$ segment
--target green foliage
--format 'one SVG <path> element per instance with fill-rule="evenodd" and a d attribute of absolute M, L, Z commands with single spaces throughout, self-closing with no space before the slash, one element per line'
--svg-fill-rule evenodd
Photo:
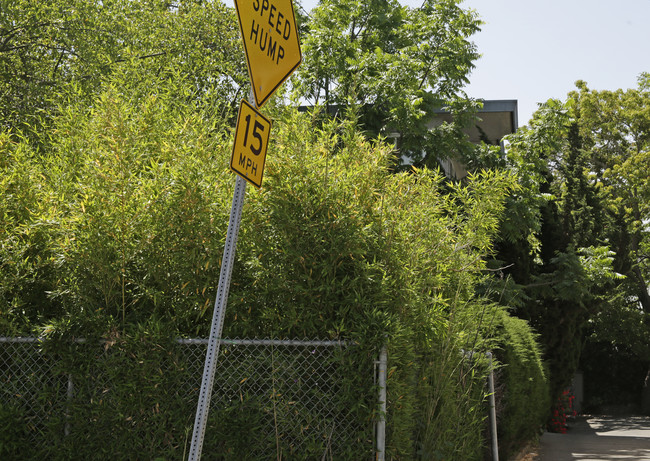
<path fill-rule="evenodd" d="M 26 458 L 31 452 L 29 443 L 27 441 L 27 424 L 20 410 L 5 404 L 0 403 L 0 455 L 5 459 L 15 459 L 21 457 Z"/>
<path fill-rule="evenodd" d="M 483 266 L 479 255 L 487 250 L 496 227 L 501 195 L 510 181 L 501 175 L 488 174 L 478 177 L 467 187 L 453 187 L 450 193 L 442 188 L 442 178 L 426 170 L 397 175 L 389 174 L 390 151 L 384 146 L 366 142 L 350 123 L 329 123 L 315 134 L 307 117 L 292 118 L 276 127 L 277 149 L 270 156 L 263 189 L 247 198 L 238 251 L 245 273 L 234 275 L 231 296 L 232 334 L 253 335 L 247 325 L 265 326 L 264 331 L 283 336 L 309 336 L 325 328 L 333 338 L 367 324 L 367 317 L 377 310 L 389 318 L 397 316 L 432 325 L 431 308 L 436 309 L 462 287 L 462 296 L 468 296 L 477 270 Z"/>
<path fill-rule="evenodd" d="M 430 349 L 424 351 L 421 357 L 421 369 L 416 378 L 418 382 L 418 401 L 422 402 L 417 418 L 417 459 L 482 459 L 486 445 L 487 400 L 486 385 L 489 372 L 489 363 L 484 352 L 493 345 L 482 333 L 483 328 L 489 329 L 494 320 L 494 306 L 474 300 L 460 304 L 456 301 L 451 302 L 449 320 L 446 331 L 442 332 Z"/>
<path fill-rule="evenodd" d="M 62 314 L 58 305 L 47 298 L 46 293 L 54 288 L 55 269 L 52 259 L 52 241 L 57 232 L 59 214 L 48 195 L 43 189 L 43 175 L 41 166 L 26 140 L 17 141 L 8 133 L 1 133 L 0 139 L 0 241 L 0 324 L 5 334 L 15 334 L 29 328 L 29 324 L 37 320 L 39 311 L 49 316 Z"/>
<path fill-rule="evenodd" d="M 23 221 L 5 229 L 7 243 L 16 242 L 20 251 L 8 246 L 3 264 L 17 272 L 24 265 L 28 274 L 5 272 L 2 292 L 6 309 L 18 309 L 29 304 L 30 311 L 23 314 L 30 320 L 48 321 L 63 314 L 78 321 L 92 318 L 100 312 L 106 318 L 134 324 L 153 315 L 168 316 L 178 322 L 180 330 L 188 330 L 205 311 L 210 294 L 205 292 L 216 283 L 227 210 L 227 190 L 215 190 L 214 184 L 231 178 L 224 169 L 204 168 L 215 163 L 215 153 L 225 155 L 228 148 L 222 136 L 211 134 L 217 126 L 197 113 L 180 113 L 173 99 L 164 94 L 142 100 L 125 98 L 110 86 L 90 113 L 72 108 L 58 120 L 48 155 L 36 162 L 33 155 L 25 154 L 22 160 L 14 155 L 6 171 L 22 171 L 26 166 L 34 171 L 32 179 L 16 174 L 3 175 L 4 188 L 29 187 L 36 192 L 18 194 L 24 205 L 15 201 L 12 194 L 3 194 L 6 213 L 21 214 Z M 36 284 L 20 290 L 32 278 Z M 29 144 L 23 143 L 18 147 L 29 152 Z M 65 303 L 65 313 L 55 310 Z M 22 266 L 15 263 L 22 257 Z"/>
<path fill-rule="evenodd" d="M 474 166 L 486 165 L 512 171 L 516 175 L 519 187 L 508 198 L 495 259 L 488 264 L 498 277 L 489 286 L 499 285 L 498 296 L 518 316 L 529 321 L 539 334 L 549 369 L 551 395 L 553 402 L 569 383 L 580 362 L 580 357 L 586 340 L 591 344 L 590 353 L 602 352 L 606 357 L 610 350 L 633 351 L 647 364 L 647 313 L 649 309 L 647 256 L 648 188 L 647 175 L 649 98 L 644 76 L 640 76 L 638 89 L 623 91 L 591 91 L 584 82 L 577 82 L 577 90 L 569 94 L 567 101 L 550 100 L 541 106 L 527 126 L 508 138 L 506 156 L 496 163 L 492 157 L 474 159 Z M 584 357 L 585 366 L 599 361 L 593 357 Z"/>
<path fill-rule="evenodd" d="M 88 459 L 143 458 L 180 459 L 186 451 L 194 415 L 191 396 L 192 388 L 187 386 L 187 359 L 179 345 L 172 343 L 171 331 L 159 322 L 151 321 L 134 327 L 131 333 L 123 335 L 116 331 L 102 343 L 91 341 L 82 344 L 69 342 L 69 337 L 63 337 L 52 331 L 43 345 L 44 355 L 57 359 L 55 372 L 74 382 L 74 396 L 67 404 L 65 412 L 52 415 L 47 422 L 47 432 L 50 442 L 41 447 L 41 456 L 47 459 Z M 54 388 L 51 395 L 44 391 L 39 398 L 53 399 L 57 392 Z M 70 431 L 70 436 L 63 437 L 64 427 Z"/>
<path fill-rule="evenodd" d="M 477 338 L 481 304 L 473 299 L 474 288 L 497 226 L 504 191 L 513 183 L 509 176 L 487 173 L 473 178 L 467 186 L 446 186 L 442 177 L 424 169 L 396 175 L 389 173 L 390 153 L 384 145 L 365 142 L 351 122 L 327 123 L 316 133 L 307 117 L 294 115 L 285 123 L 276 125 L 277 149 L 269 159 L 263 189 L 248 196 L 238 249 L 240 270 L 234 275 L 225 329 L 229 335 L 311 336 L 324 331 L 333 338 L 348 337 L 376 352 L 387 334 L 389 351 L 389 451 L 397 457 L 449 456 L 474 457 L 481 448 L 481 428 L 486 414 L 482 405 L 485 372 L 460 364 L 460 348 L 484 347 Z M 451 419 L 463 431 L 436 431 Z M 434 399 L 424 411 L 419 403 L 425 395 Z"/>
<path fill-rule="evenodd" d="M 542 106 L 528 126 L 509 137 L 505 168 L 516 175 L 519 186 L 508 200 L 497 258 L 490 266 L 501 276 L 502 289 L 498 291 L 519 317 L 527 319 L 540 335 L 548 361 L 553 399 L 568 385 L 578 365 L 588 323 L 602 311 L 620 307 L 621 296 L 620 287 L 622 277 L 618 275 L 617 258 L 611 251 L 611 220 L 607 213 L 609 198 L 597 171 L 592 143 L 583 128 L 584 119 L 577 116 L 582 112 L 574 98 L 564 103 L 552 99 Z"/>
<path fill-rule="evenodd" d="M 585 344 L 580 363 L 580 369 L 583 374 L 585 399 L 583 403 L 584 413 L 597 414 L 607 413 L 612 407 L 625 408 L 634 413 L 641 411 L 646 412 L 648 408 L 643 408 L 643 394 L 648 370 L 647 355 L 639 355 L 639 350 L 631 347 L 626 344 L 621 344 L 620 340 L 611 341 L 607 339 L 601 340 L 597 337 L 589 337 Z M 613 329 L 621 338 L 626 333 L 630 335 L 636 335 L 639 328 L 631 319 L 623 316 L 619 319 L 608 319 L 612 323 L 608 329 Z M 629 328 L 629 332 L 623 333 L 615 330 Z M 646 332 L 645 347 L 649 344 Z M 625 375 L 625 379 L 619 378 Z"/>
<path fill-rule="evenodd" d="M 75 401 L 91 403 L 74 405 L 70 410 L 72 421 L 78 424 L 85 420 L 91 423 L 73 427 L 75 437 L 65 438 L 71 452 L 78 456 L 85 452 L 87 457 L 98 459 L 112 459 L 116 457 L 161 457 L 169 459 L 178 457 L 185 447 L 193 412 L 181 394 L 184 365 L 178 363 L 180 359 L 169 354 L 168 335 L 159 336 L 144 329 L 130 338 L 118 339 L 97 358 L 89 354 L 84 354 L 89 360 L 85 367 L 79 367 L 83 374 L 72 377 L 81 384 L 77 397 L 88 396 L 88 400 L 80 398 Z M 103 387 L 89 377 L 106 380 L 107 383 L 124 383 L 105 386 L 106 393 L 96 394 Z M 114 443 L 107 445 L 100 434 L 112 432 Z"/>
<path fill-rule="evenodd" d="M 60 156 L 51 158 L 50 171 L 63 176 L 74 170 L 73 189 L 61 198 L 68 210 L 65 229 L 69 232 L 58 248 L 63 271 L 63 285 L 55 294 L 68 298 L 77 309 L 104 309 L 106 314 L 130 323 L 136 323 L 152 314 L 172 316 L 183 323 L 204 304 L 197 292 L 202 276 L 189 278 L 190 268 L 208 270 L 210 249 L 216 252 L 221 239 L 210 236 L 224 227 L 223 211 L 209 207 L 210 194 L 200 194 L 211 186 L 200 174 L 202 163 L 212 161 L 211 151 L 219 148 L 218 139 L 206 137 L 207 126 L 194 115 L 177 119 L 158 117 L 167 102 L 151 96 L 140 104 L 122 100 L 113 89 L 109 89 L 87 122 L 68 127 L 70 131 L 59 148 Z M 185 301 L 195 299 L 175 313 L 174 302 L 189 288 L 196 292 Z M 180 267 L 188 276 L 187 280 L 177 279 Z M 218 221 L 210 230 L 210 220 Z M 216 265 L 216 254 L 211 262 Z"/>
<path fill-rule="evenodd" d="M 581 135 L 590 154 L 590 165 L 605 201 L 606 227 L 602 231 L 616 255 L 614 266 L 616 270 L 627 277 L 626 291 L 630 298 L 636 298 L 645 312 L 650 313 L 650 295 L 647 288 L 650 277 L 650 268 L 648 264 L 648 231 L 647 224 L 650 219 L 650 191 L 646 173 L 650 163 L 650 90 L 643 83 L 643 74 L 639 80 L 639 89 L 608 91 L 590 91 L 585 82 L 577 82 L 578 90 L 570 94 Z"/>
<path fill-rule="evenodd" d="M 390 351 L 389 406 L 389 448 L 396 457 L 414 456 L 421 447 L 436 447 L 443 457 L 453 453 L 459 436 L 464 447 L 476 451 L 484 413 L 481 408 L 485 372 L 459 364 L 458 348 L 478 348 L 476 314 L 482 308 L 472 297 L 503 208 L 503 196 L 513 180 L 507 175 L 491 173 L 478 174 L 465 185 L 446 186 L 442 177 L 424 169 L 396 175 L 390 173 L 391 150 L 381 143 L 366 141 L 352 122 L 326 123 L 316 130 L 309 116 L 278 109 L 263 190 L 248 192 L 224 333 L 228 336 L 326 337 L 355 339 L 363 356 L 372 358 L 387 339 Z M 47 243 L 39 252 L 52 270 L 49 289 L 32 288 L 44 301 L 36 305 L 24 304 L 30 292 L 13 292 L 4 284 L 2 296 L 23 302 L 29 323 L 22 328 L 40 327 L 51 337 L 104 337 L 116 342 L 100 357 L 88 359 L 60 345 L 54 346 L 81 383 L 89 377 L 114 373 L 115 390 L 105 396 L 90 395 L 80 407 L 71 408 L 71 421 L 83 434 L 84 449 L 70 438 L 62 441 L 68 453 L 95 448 L 99 457 L 110 448 L 98 448 L 97 428 L 116 426 L 121 441 L 140 454 L 152 449 L 155 434 L 169 434 L 161 452 L 177 454 L 185 434 L 174 396 L 158 393 L 174 387 L 174 373 L 163 372 L 167 347 L 156 346 L 174 335 L 205 335 L 210 325 L 206 310 L 214 294 L 233 180 L 226 168 L 230 140 L 214 132 L 215 124 L 202 112 L 184 111 L 166 94 L 141 98 L 108 86 L 90 111 L 72 106 L 56 120 L 47 156 L 24 155 L 21 165 L 6 165 L 18 171 L 25 165 L 33 168 L 42 208 L 32 208 L 35 198 L 22 208 L 12 204 L 11 212 L 30 210 L 22 218 L 27 226 L 40 226 Z M 349 361 L 350 381 L 344 383 L 344 396 L 375 395 L 359 381 L 361 362 Z M 455 408 L 463 408 L 465 432 L 431 430 Z M 429 426 L 421 427 L 418 395 L 435 391 L 439 403 L 430 407 Z M 360 421 L 371 419 L 374 408 L 367 403 L 355 410 Z M 5 144 L 7 151 L 30 150 L 29 142 Z M 239 428 L 242 412 L 223 416 Z M 44 226 L 46 210 L 56 217 L 57 226 Z M 426 387 L 419 383 L 416 377 L 428 377 Z M 97 421 L 88 428 L 78 421 Z M 255 401 L 245 410 L 254 414 Z M 113 445 L 112 454 L 125 449 Z M 359 404 L 342 399 L 351 408 Z M 444 356 L 444 369 L 436 364 Z M 239 447 L 229 446 L 235 457 Z"/>
<path fill-rule="evenodd" d="M 475 112 L 477 103 L 468 99 L 462 90 L 479 55 L 469 38 L 478 31 L 481 23 L 474 11 L 462 9 L 457 0 L 426 1 L 418 8 L 403 7 L 396 1 L 322 0 L 303 24 L 302 43 L 304 59 L 295 79 L 294 95 L 314 105 L 323 105 L 327 114 L 348 106 L 359 106 L 361 127 L 369 132 L 393 137 L 398 132 L 400 154 L 411 156 L 416 164 L 435 168 L 439 159 L 463 153 L 470 145 L 461 131 L 467 121 L 463 114 Z M 429 126 L 435 109 L 448 106 L 456 116 L 453 123 L 446 123 L 431 130 Z"/>
<path fill-rule="evenodd" d="M 507 458 L 516 452 L 526 443 L 537 436 L 545 424 L 550 412 L 550 395 L 548 371 L 542 359 L 542 352 L 537 341 L 538 336 L 525 320 L 509 316 L 505 310 L 499 310 L 495 313 L 493 334 L 496 345 L 494 353 L 496 360 L 502 365 L 497 372 L 497 381 L 499 388 L 496 392 L 497 396 L 499 449 L 502 457 Z"/>
<path fill-rule="evenodd" d="M 549 187 L 549 164 L 556 164 L 561 151 L 564 147 L 562 137 L 568 123 L 567 111 L 559 101 L 550 100 L 537 111 L 527 127 L 520 128 L 518 132 L 508 138 L 507 163 L 506 168 L 511 170 L 516 176 L 520 187 L 508 199 L 508 211 L 505 215 L 502 227 L 502 239 L 507 242 L 527 245 L 535 255 L 539 250 L 539 235 L 541 231 L 543 207 L 554 198 Z"/>
<path fill-rule="evenodd" d="M 247 85 L 232 12 L 217 2 L 103 2 L 101 7 L 84 2 L 42 4 L 26 1 L 3 11 L 3 40 L 0 51 L 6 130 L 0 135 L 1 239 L 0 306 L 3 332 L 42 332 L 50 338 L 47 349 L 61 360 L 60 376 L 72 373 L 80 398 L 67 410 L 75 437 L 61 438 L 62 418 L 47 421 L 54 443 L 44 458 L 159 457 L 177 459 L 185 449 L 192 412 L 178 394 L 183 364 L 169 338 L 176 336 L 205 336 L 209 330 L 209 311 L 216 288 L 234 178 L 226 169 L 231 148 L 233 105 Z M 448 104 L 460 115 L 473 104 L 458 95 L 477 53 L 468 38 L 480 25 L 473 12 L 462 10 L 455 1 L 442 1 L 407 10 L 394 3 L 323 3 L 306 25 L 304 73 L 296 80 L 296 88 L 311 97 L 327 89 L 327 103 L 360 106 L 361 120 L 351 113 L 339 120 L 323 120 L 280 107 L 269 107 L 275 121 L 262 190 L 248 192 L 232 281 L 224 336 L 326 337 L 355 340 L 359 357 L 345 362 L 340 404 L 352 409 L 356 420 L 365 424 L 377 415 L 372 403 L 376 389 L 361 379 L 364 368 L 386 342 L 389 348 L 388 449 L 394 459 L 477 459 L 482 449 L 486 363 L 461 357 L 460 349 L 484 352 L 494 308 L 475 296 L 504 208 L 504 195 L 514 187 L 514 175 L 483 171 L 456 185 L 426 168 L 391 174 L 395 153 L 380 139 L 367 140 L 358 127 L 377 133 L 380 126 L 403 132 L 403 149 L 421 152 L 418 143 L 437 144 L 436 157 L 462 148 L 457 126 L 442 125 L 429 134 L 424 123 L 435 105 Z M 241 405 L 216 411 L 209 426 L 218 433 L 207 445 L 235 459 L 254 436 L 259 417 L 269 404 L 242 396 Z M 64 340 L 79 336 L 108 339 L 104 350 L 89 355 Z M 315 49 L 343 55 L 316 63 Z M 277 449 L 275 437 L 266 433 L 264 442 Z M 51 82 L 52 93 L 42 90 L 45 81 Z"/>
<path fill-rule="evenodd" d="M 90 105 L 106 78 L 121 68 L 128 66 L 137 77 L 131 83 L 139 82 L 147 92 L 154 92 L 169 80 L 183 80 L 186 86 L 180 97 L 189 90 L 191 97 L 184 100 L 186 104 L 213 103 L 217 100 L 233 102 L 247 80 L 234 11 L 220 2 L 179 1 L 172 3 L 160 1 L 120 0 L 97 2 L 74 0 L 40 2 L 33 0 L 1 0 L 0 5 L 0 116 L 3 129 L 13 127 L 33 136 L 47 126 L 47 122 L 70 97 Z"/>

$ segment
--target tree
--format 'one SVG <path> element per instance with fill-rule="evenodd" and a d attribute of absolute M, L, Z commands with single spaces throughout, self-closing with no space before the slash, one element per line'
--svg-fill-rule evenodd
<path fill-rule="evenodd" d="M 567 385 L 577 366 L 586 337 L 590 335 L 634 349 L 642 357 L 646 348 L 642 345 L 648 336 L 648 240 L 649 198 L 647 177 L 650 124 L 650 95 L 642 77 L 639 89 L 623 91 L 590 91 L 584 82 L 577 82 L 577 90 L 569 94 L 566 103 L 551 99 L 537 111 L 530 123 L 508 139 L 507 155 L 501 161 L 515 173 L 521 187 L 510 197 L 505 219 L 502 223 L 502 240 L 493 267 L 503 278 L 500 295 L 512 305 L 518 316 L 528 319 L 540 333 L 550 365 L 553 389 L 556 394 Z M 625 319 L 627 333 L 617 327 L 612 318 Z"/>
<path fill-rule="evenodd" d="M 650 364 L 648 342 L 650 335 L 650 295 L 648 291 L 650 282 L 649 248 L 650 234 L 650 186 L 646 175 L 650 164 L 650 76 L 646 73 L 640 76 L 638 89 L 607 91 L 593 91 L 583 82 L 577 82 L 578 89 L 570 95 L 574 103 L 581 134 L 591 155 L 592 172 L 598 178 L 605 204 L 605 225 L 602 231 L 614 254 L 614 269 L 625 276 L 618 285 L 621 300 L 594 316 L 589 330 L 588 347 L 589 355 L 583 360 L 586 373 L 609 360 L 612 366 L 622 367 L 631 376 L 636 376 L 629 384 L 595 382 L 601 388 L 609 387 L 617 390 L 603 396 L 617 404 L 622 395 L 637 400 Z M 645 412 L 650 412 L 650 387 L 646 385 L 643 389 L 642 405 Z M 602 379 L 596 371 L 593 377 Z"/>
<path fill-rule="evenodd" d="M 470 148 L 460 129 L 469 121 L 465 114 L 475 109 L 477 103 L 468 99 L 462 90 L 478 56 L 476 47 L 469 39 L 479 28 L 481 23 L 474 11 L 461 9 L 457 0 L 425 0 L 420 8 L 403 7 L 396 1 L 322 0 L 305 21 L 302 42 L 304 60 L 295 79 L 294 94 L 313 105 L 322 104 L 328 114 L 338 107 L 359 106 L 361 125 L 371 133 L 398 138 L 400 153 L 411 156 L 415 164 L 437 167 L 437 160 Z M 455 122 L 432 129 L 428 125 L 433 117 L 433 109 L 447 106 L 457 115 Z"/>
<path fill-rule="evenodd" d="M 647 251 L 650 237 L 647 226 L 650 219 L 650 185 L 647 174 L 650 167 L 650 90 L 646 75 L 639 78 L 639 89 L 608 91 L 591 91 L 584 82 L 578 82 L 578 91 L 572 93 L 581 133 L 591 154 L 593 172 L 602 186 L 607 202 L 607 213 L 611 223 L 604 231 L 616 254 L 616 270 L 625 275 L 629 284 L 628 294 L 636 299 L 646 313 L 650 313 L 650 296 L 648 289 L 650 278 L 650 255 Z"/>
<path fill-rule="evenodd" d="M 38 132 L 37 126 L 51 118 L 59 107 L 70 103 L 70 99 L 82 99 L 89 105 L 108 76 L 125 68 L 131 72 L 133 85 L 139 82 L 145 92 L 153 91 L 170 80 L 182 88 L 178 98 L 187 104 L 215 104 L 218 100 L 233 101 L 245 90 L 247 78 L 234 12 L 219 2 L 123 0 L 94 1 L 80 0 L 56 0 L 45 2 L 33 0 L 0 0 L 0 128 L 20 129 L 25 132 Z"/>
<path fill-rule="evenodd" d="M 595 230 L 601 219 L 602 208 L 594 182 L 589 177 L 585 153 L 577 129 L 568 106 L 557 101 L 550 101 L 537 112 L 530 125 L 511 137 L 507 155 L 509 166 L 515 172 L 522 186 L 519 193 L 511 198 L 511 213 L 504 223 L 504 238 L 497 258 L 509 267 L 502 272 L 513 280 L 516 295 L 508 294 L 516 300 L 516 314 L 530 321 L 540 334 L 551 372 L 552 392 L 557 395 L 569 382 L 578 364 L 582 343 L 582 331 L 590 317 L 600 308 L 597 294 L 603 281 L 594 279 L 594 273 L 600 271 L 608 276 L 612 276 L 611 263 L 604 241 Z"/>
<path fill-rule="evenodd" d="M 92 218 L 91 210 L 121 220 L 126 228 L 142 224 L 152 203 L 142 208 L 137 220 L 124 220 L 125 213 L 108 205 L 117 199 L 112 193 L 83 195 L 76 189 L 75 180 L 81 176 L 90 190 L 102 181 L 114 182 L 114 191 L 121 190 L 122 208 L 133 205 L 133 182 L 144 183 L 143 177 L 132 174 L 144 157 L 152 161 L 150 170 L 169 181 L 169 172 L 154 168 L 166 143 L 179 144 L 197 130 L 202 132 L 189 142 L 195 147 L 214 143 L 227 132 L 240 95 L 246 92 L 247 78 L 234 12 L 218 2 L 121 0 L 92 2 L 78 0 L 43 2 L 20 0 L 0 3 L 0 163 L 1 174 L 0 233 L 3 243 L 0 254 L 0 308 L 8 317 L 21 318 L 20 325 L 33 325 L 59 317 L 64 306 L 95 304 L 98 299 L 115 298 L 119 285 L 106 285 L 82 299 L 72 299 L 57 290 L 63 268 L 77 268 L 65 277 L 83 284 L 93 262 L 80 257 L 77 265 L 67 266 L 71 252 L 59 259 L 52 252 L 60 236 L 69 230 L 67 219 L 81 203 L 88 212 L 75 225 L 97 225 L 102 220 Z M 96 227 L 103 240 L 93 237 L 105 255 L 119 246 L 118 241 Z M 140 292 L 133 298 L 122 297 L 121 316 L 139 299 L 159 298 L 161 294 Z M 121 144 L 135 122 L 141 130 L 129 147 Z M 61 188 L 55 192 L 45 185 L 59 174 Z M 98 168 L 97 162 L 114 173 L 88 174 L 88 169 Z M 174 185 L 182 189 L 184 183 L 174 180 Z M 181 202 L 189 197 L 176 197 Z"/>

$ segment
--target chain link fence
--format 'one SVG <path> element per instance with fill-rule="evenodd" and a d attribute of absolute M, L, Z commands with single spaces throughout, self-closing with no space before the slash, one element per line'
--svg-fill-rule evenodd
<path fill-rule="evenodd" d="M 343 342 L 325 341 L 237 340 L 223 339 L 217 367 L 203 453 L 205 459 L 249 459 L 253 460 L 302 459 L 375 459 L 372 418 L 358 416 L 364 414 L 371 415 L 376 404 L 373 368 L 374 358 Z M 21 435 L 41 453 L 56 453 L 57 444 L 71 446 L 70 440 L 91 441 L 97 431 L 118 430 L 124 425 L 131 431 L 157 430 L 166 411 L 175 416 L 160 433 L 159 446 L 176 446 L 176 453 L 186 453 L 203 371 L 207 339 L 182 339 L 159 351 L 150 372 L 136 353 L 122 351 L 111 343 L 94 344 L 75 342 L 73 356 L 84 356 L 78 360 L 60 357 L 37 338 L 0 338 L 0 422 L 18 414 L 24 425 Z M 124 362 L 114 361 L 119 354 L 133 363 L 123 375 L 113 369 Z M 157 399 L 142 403 L 150 395 L 165 395 L 173 404 Z M 133 378 L 133 389 L 125 394 L 123 388 Z M 147 408 L 133 414 L 128 413 L 130 407 Z M 150 421 L 157 421 L 154 429 L 146 429 Z M 140 371 L 148 376 L 132 377 Z M 154 453 L 160 448 L 154 446 L 150 453 Z M 104 418 L 117 413 L 120 417 Z M 184 439 L 174 432 L 185 433 Z"/>

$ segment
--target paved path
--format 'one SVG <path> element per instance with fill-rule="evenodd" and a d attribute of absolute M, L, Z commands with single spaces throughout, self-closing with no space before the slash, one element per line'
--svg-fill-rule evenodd
<path fill-rule="evenodd" d="M 581 417 L 570 425 L 567 434 L 546 433 L 541 437 L 539 451 L 539 461 L 568 461 L 572 460 L 591 461 L 616 461 L 620 460 L 637 461 L 650 461 L 650 417 L 633 416 L 621 417 L 600 416 Z"/>

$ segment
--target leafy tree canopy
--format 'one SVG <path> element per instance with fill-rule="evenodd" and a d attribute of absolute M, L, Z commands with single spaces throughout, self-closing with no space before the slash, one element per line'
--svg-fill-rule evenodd
<path fill-rule="evenodd" d="M 152 92 L 171 80 L 186 90 L 178 94 L 185 104 L 194 104 L 207 99 L 215 102 L 214 94 L 227 101 L 235 98 L 247 80 L 236 21 L 232 9 L 226 8 L 221 2 L 124 0 L 93 1 L 81 0 L 56 0 L 44 2 L 33 0 L 0 0 L 0 122 L 3 128 L 18 128 L 31 132 L 38 131 L 38 125 L 52 116 L 60 105 L 71 98 L 83 98 L 89 105 L 106 77 L 121 69 L 129 69 L 133 85 L 140 81 L 144 92 Z"/>
<path fill-rule="evenodd" d="M 470 37 L 479 30 L 481 23 L 475 11 L 462 9 L 457 0 L 425 0 L 420 8 L 403 7 L 398 1 L 322 0 L 304 22 L 302 40 L 304 59 L 295 81 L 294 95 L 314 105 L 322 104 L 329 113 L 333 106 L 341 107 L 356 105 L 361 106 L 361 124 L 371 132 L 398 138 L 400 153 L 409 155 L 416 164 L 436 167 L 439 159 L 470 148 L 460 130 L 468 120 L 466 112 L 470 112 L 479 104 L 468 99 L 462 90 L 479 55 Z M 454 123 L 431 129 L 430 125 L 434 108 L 449 107 L 457 116 Z"/>
<path fill-rule="evenodd" d="M 521 187 L 510 196 L 502 226 L 502 240 L 493 268 L 505 276 L 502 295 L 515 307 L 518 315 L 530 320 L 541 334 L 550 362 L 556 392 L 567 383 L 577 366 L 585 335 L 591 333 L 642 352 L 648 335 L 648 315 L 650 311 L 648 253 L 649 188 L 647 179 L 650 147 L 650 94 L 645 73 L 637 89 L 610 91 L 591 91 L 584 82 L 577 82 L 577 90 L 569 94 L 566 101 L 550 100 L 540 107 L 529 124 L 507 139 L 507 154 L 498 161 L 502 168 L 510 169 L 516 176 Z M 629 328 L 625 333 L 608 321 L 619 316 Z"/>

